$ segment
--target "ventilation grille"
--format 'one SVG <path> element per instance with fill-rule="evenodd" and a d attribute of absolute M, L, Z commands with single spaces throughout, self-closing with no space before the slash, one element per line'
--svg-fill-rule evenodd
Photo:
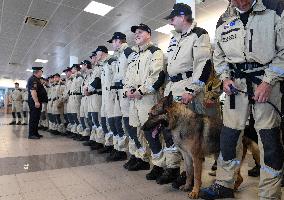
<path fill-rule="evenodd" d="M 28 16 L 27 18 L 26 16 L 25 23 L 26 24 L 28 24 L 33 26 L 40 27 L 42 28 L 46 26 L 47 22 L 47 20 L 35 18 Z"/>

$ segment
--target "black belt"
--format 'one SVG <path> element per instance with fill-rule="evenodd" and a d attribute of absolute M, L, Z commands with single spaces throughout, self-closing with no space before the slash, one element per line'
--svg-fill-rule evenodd
<path fill-rule="evenodd" d="M 89 92 L 90 95 L 95 95 L 93 94 L 102 95 L 102 91 L 92 91 L 94 92 Z"/>
<path fill-rule="evenodd" d="M 71 93 L 71 95 L 82 95 L 82 93 Z"/>
<path fill-rule="evenodd" d="M 239 63 L 237 64 L 229 64 L 229 68 L 231 69 L 231 77 L 235 79 L 246 79 L 247 91 L 249 94 L 253 94 L 253 83 L 257 85 L 259 85 L 262 81 L 261 79 L 256 76 L 262 76 L 266 73 L 264 72 L 266 71 L 262 70 L 251 72 L 245 72 L 241 69 L 253 69 L 262 67 L 265 66 L 259 63 Z M 230 109 L 235 109 L 235 95 L 230 95 Z M 254 104 L 255 102 L 252 98 L 252 96 L 248 96 L 249 102 L 250 104 Z"/>
<path fill-rule="evenodd" d="M 178 82 L 185 79 L 192 77 L 193 72 L 192 71 L 188 71 L 184 73 L 178 73 L 178 74 L 174 76 L 170 76 L 169 79 L 171 82 Z"/>

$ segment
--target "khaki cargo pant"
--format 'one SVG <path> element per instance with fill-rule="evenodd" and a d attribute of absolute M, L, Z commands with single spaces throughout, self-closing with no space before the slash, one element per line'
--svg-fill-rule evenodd
<path fill-rule="evenodd" d="M 258 141 L 260 153 L 260 162 L 261 166 L 259 188 L 259 195 L 260 199 L 281 199 L 281 183 L 283 164 L 283 147 L 281 142 L 280 129 L 280 117 L 273 107 L 267 103 L 255 103 L 252 107 L 252 109 L 255 121 L 255 128 L 258 134 Z M 221 133 L 220 143 L 221 151 L 218 161 L 218 167 L 216 181 L 219 184 L 229 188 L 233 188 L 235 180 L 234 175 L 235 170 L 240 166 L 240 162 L 242 155 L 242 133 L 245 127 L 249 114 L 249 106 L 248 97 L 242 93 L 237 94 L 239 95 L 235 95 L 235 109 L 230 109 L 230 97 L 227 96 L 224 103 L 223 116 L 223 120 L 224 126 Z M 280 109 L 281 101 L 280 88 L 280 84 L 276 83 L 273 87 L 269 100 L 271 102 Z M 235 86 L 239 89 L 243 91 L 247 90 L 245 79 L 235 79 Z M 255 92 L 256 85 L 253 85 Z"/>

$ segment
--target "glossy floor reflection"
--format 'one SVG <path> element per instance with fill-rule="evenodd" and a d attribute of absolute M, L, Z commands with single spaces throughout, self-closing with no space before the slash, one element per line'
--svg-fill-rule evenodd
<path fill-rule="evenodd" d="M 158 185 L 153 181 L 147 181 L 145 178 L 146 171 L 136 172 L 129 172 L 124 170 L 122 166 L 124 162 L 109 163 L 105 162 L 105 156 L 99 155 L 95 152 L 91 152 L 79 142 L 59 136 L 53 136 L 46 132 L 41 132 L 45 138 L 38 140 L 27 140 L 27 126 L 13 126 L 5 125 L 11 120 L 4 116 L 0 117 L 0 200 L 173 200 L 188 200 L 186 193 L 172 189 L 170 185 Z M 258 178 L 248 178 L 246 175 L 249 168 L 252 164 L 252 160 L 249 154 L 247 160 L 242 169 L 242 173 L 244 177 L 244 181 L 236 195 L 236 199 L 249 200 L 257 200 L 257 192 Z M 203 181 L 203 186 L 207 186 L 214 181 L 214 177 L 208 176 L 213 160 L 207 158 L 204 164 Z"/>

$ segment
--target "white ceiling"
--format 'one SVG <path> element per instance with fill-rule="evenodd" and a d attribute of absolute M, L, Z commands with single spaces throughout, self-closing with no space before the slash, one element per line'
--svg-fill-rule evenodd
<path fill-rule="evenodd" d="M 142 22 L 149 25 L 153 30 L 166 24 L 168 22 L 163 19 L 171 10 L 175 0 L 96 0 L 96 1 L 107 4 L 116 8 L 103 17 L 82 11 L 91 0 L 0 0 L 0 78 L 3 77 L 14 79 L 27 79 L 31 74 L 25 70 L 34 66 L 41 65 L 45 67 L 45 74 L 48 75 L 57 72 L 61 72 L 65 67 L 69 66 L 69 56 L 76 56 L 81 60 L 86 59 L 97 46 L 103 44 L 111 48 L 106 42 L 111 36 L 113 32 L 118 31 L 126 33 L 129 42 L 133 41 L 133 36 L 130 30 L 131 26 Z M 204 20 L 206 16 L 215 15 L 217 11 L 221 12 L 227 7 L 227 0 L 208 0 L 196 6 L 196 20 Z M 24 23 L 25 16 L 29 16 L 48 20 L 48 25 L 44 28 L 39 28 Z M 153 42 L 157 43 L 169 39 L 168 35 L 162 34 L 157 32 L 153 32 Z M 50 61 L 46 64 L 42 64 L 34 63 L 36 58 L 47 59 Z"/>

